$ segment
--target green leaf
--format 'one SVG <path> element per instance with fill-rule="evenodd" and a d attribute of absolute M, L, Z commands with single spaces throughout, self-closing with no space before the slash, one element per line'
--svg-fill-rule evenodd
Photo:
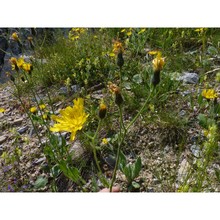
<path fill-rule="evenodd" d="M 123 170 L 123 172 L 125 175 L 128 182 L 128 184 L 130 184 L 132 180 L 132 167 L 130 165 L 126 165 Z"/>
<path fill-rule="evenodd" d="M 208 119 L 206 115 L 202 114 L 199 114 L 197 118 L 198 118 L 199 122 L 199 125 L 206 129 L 208 129 L 208 122 L 207 124 Z"/>
<path fill-rule="evenodd" d="M 142 166 L 141 159 L 139 156 L 134 165 L 133 171 L 132 174 L 133 172 L 132 178 L 135 179 L 139 174 Z"/>
<path fill-rule="evenodd" d="M 70 179 L 74 182 L 77 182 L 78 181 L 80 176 L 79 171 L 76 167 L 72 167 L 70 168 L 67 163 L 64 162 L 66 161 L 62 161 L 59 163 L 59 167 L 62 172 L 63 170 L 64 175 Z"/>
<path fill-rule="evenodd" d="M 216 49 L 214 46 L 209 46 L 207 50 L 208 53 L 212 55 L 217 55 L 218 53 L 217 47 Z"/>
<path fill-rule="evenodd" d="M 54 178 L 58 177 L 58 176 L 61 172 L 60 168 L 59 170 L 59 165 L 57 164 L 53 166 L 51 170 L 51 176 L 56 177 Z"/>
<path fill-rule="evenodd" d="M 39 189 L 45 187 L 48 182 L 48 179 L 45 177 L 39 176 L 37 180 L 35 181 L 34 186 L 35 189 Z"/>
<path fill-rule="evenodd" d="M 132 185 L 135 189 L 139 189 L 140 187 L 140 186 L 137 182 L 133 181 L 132 180 Z"/>
<path fill-rule="evenodd" d="M 133 81 L 138 84 L 141 84 L 143 80 L 142 81 L 142 77 L 141 74 L 137 74 L 133 76 Z"/>
<path fill-rule="evenodd" d="M 129 82 L 124 82 L 123 85 L 127 90 L 130 90 L 131 88 L 131 83 Z"/>
<path fill-rule="evenodd" d="M 127 162 L 126 157 L 121 150 L 119 154 L 119 160 L 120 158 L 119 162 L 120 160 L 119 164 L 120 168 L 122 171 L 123 173 L 123 168 L 126 166 Z"/>

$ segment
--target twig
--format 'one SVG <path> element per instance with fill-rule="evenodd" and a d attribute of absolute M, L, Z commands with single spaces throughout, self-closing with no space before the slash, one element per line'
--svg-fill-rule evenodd
<path fill-rule="evenodd" d="M 211 70 L 205 73 L 206 74 L 214 73 L 216 71 L 220 70 L 220 68 L 216 68 L 216 69 Z"/>

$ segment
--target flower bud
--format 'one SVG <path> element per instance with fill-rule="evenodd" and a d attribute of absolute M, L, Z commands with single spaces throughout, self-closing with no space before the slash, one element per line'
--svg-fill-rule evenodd
<path fill-rule="evenodd" d="M 155 71 L 153 76 L 152 79 L 152 83 L 155 87 L 158 83 L 159 85 L 160 79 L 160 71 Z"/>
<path fill-rule="evenodd" d="M 123 53 L 120 51 L 117 56 L 117 65 L 121 68 L 123 65 L 124 64 Z"/>
<path fill-rule="evenodd" d="M 107 109 L 106 105 L 103 103 L 101 103 L 99 107 L 99 117 L 100 119 L 104 119 L 106 115 Z"/>
<path fill-rule="evenodd" d="M 123 99 L 120 91 L 118 87 L 115 91 L 115 102 L 119 107 L 123 102 L 124 100 Z"/>

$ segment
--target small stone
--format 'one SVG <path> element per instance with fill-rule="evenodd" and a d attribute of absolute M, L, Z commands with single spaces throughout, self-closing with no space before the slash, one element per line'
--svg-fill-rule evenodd
<path fill-rule="evenodd" d="M 83 155 L 85 151 L 81 145 L 81 143 L 77 140 L 76 140 L 71 148 L 70 147 L 69 153 L 72 154 L 72 160 L 78 159 L 79 158 Z"/>
<path fill-rule="evenodd" d="M 21 118 L 17 119 L 12 122 L 11 123 L 12 127 L 14 125 L 20 125 L 22 123 L 23 119 L 24 118 Z"/>
<path fill-rule="evenodd" d="M 178 181 L 182 182 L 186 180 L 185 179 L 187 176 L 188 172 L 191 167 L 187 160 L 185 159 L 184 158 L 180 165 L 180 167 L 178 171 L 178 178 L 177 176 Z"/>
<path fill-rule="evenodd" d="M 72 85 L 71 88 L 71 90 L 75 93 L 79 92 L 80 90 L 80 86 L 78 85 Z"/>
<path fill-rule="evenodd" d="M 69 92 L 68 91 L 67 87 L 61 87 L 59 90 L 59 94 L 61 95 L 65 95 Z"/>
<path fill-rule="evenodd" d="M 197 73 L 193 73 L 185 72 L 187 73 L 182 73 L 184 74 L 177 79 L 177 80 L 182 81 L 187 84 L 197 84 L 199 80 L 199 77 Z"/>
<path fill-rule="evenodd" d="M 0 139 L 0 144 L 4 143 L 7 139 L 7 136 L 1 136 Z"/>
<path fill-rule="evenodd" d="M 186 111 L 185 110 L 182 110 L 179 112 L 179 116 L 182 117 L 186 115 Z"/>
<path fill-rule="evenodd" d="M 27 124 L 26 126 L 19 128 L 18 131 L 19 134 L 22 134 L 26 132 L 28 128 Z"/>
<path fill-rule="evenodd" d="M 43 158 L 40 158 L 35 161 L 34 162 L 35 165 L 37 165 L 45 161 L 46 159 L 46 157 L 41 157 Z"/>
<path fill-rule="evenodd" d="M 194 145 L 192 145 L 190 148 L 191 151 L 194 156 L 197 157 L 201 156 L 200 153 L 201 155 L 201 151 L 199 147 L 200 146 Z"/>

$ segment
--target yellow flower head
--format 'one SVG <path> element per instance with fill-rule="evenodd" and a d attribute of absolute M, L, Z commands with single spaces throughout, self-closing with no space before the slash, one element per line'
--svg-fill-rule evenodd
<path fill-rule="evenodd" d="M 23 68 L 22 67 L 25 62 L 23 58 L 19 58 L 17 61 L 17 65 L 19 68 Z"/>
<path fill-rule="evenodd" d="M 142 28 L 138 33 L 138 35 L 139 35 L 145 32 L 146 30 L 146 28 Z"/>
<path fill-rule="evenodd" d="M 69 39 L 73 41 L 79 39 L 80 35 L 82 35 L 86 30 L 86 28 L 72 28 L 69 32 Z"/>
<path fill-rule="evenodd" d="M 206 98 L 207 99 L 213 99 L 218 97 L 218 96 L 214 89 L 204 89 L 202 92 L 202 96 Z"/>
<path fill-rule="evenodd" d="M 156 50 L 151 50 L 153 51 L 149 51 L 148 54 L 151 55 L 157 55 L 159 52 L 160 54 L 160 52 Z"/>
<path fill-rule="evenodd" d="M 11 37 L 13 38 L 11 39 L 15 39 L 13 40 L 17 41 L 19 40 L 18 34 L 15 32 L 14 32 Z"/>
<path fill-rule="evenodd" d="M 165 63 L 165 58 L 162 58 L 161 56 L 161 52 L 158 52 L 156 58 L 154 58 L 152 62 L 153 64 L 153 68 L 155 72 L 157 71 L 161 71 Z"/>
<path fill-rule="evenodd" d="M 5 111 L 5 109 L 4 108 L 0 108 L 0 113 L 4 113 Z"/>
<path fill-rule="evenodd" d="M 17 59 L 15 57 L 11 57 L 9 61 L 10 61 L 12 69 L 13 70 L 19 71 L 19 69 L 17 63 Z"/>
<path fill-rule="evenodd" d="M 78 98 L 73 101 L 74 102 L 74 106 L 72 107 L 68 106 L 68 107 L 60 111 L 60 116 L 57 116 L 53 115 L 52 118 L 55 121 L 59 123 L 54 124 L 54 126 L 49 128 L 51 131 L 56 132 L 64 131 L 71 132 L 71 135 L 70 140 L 74 140 L 77 131 L 82 129 L 84 123 L 85 123 L 88 116 L 89 115 L 85 113 L 84 108 L 84 101 L 82 98 Z"/>
<path fill-rule="evenodd" d="M 195 32 L 202 33 L 208 29 L 206 28 L 199 28 L 195 29 Z"/>
<path fill-rule="evenodd" d="M 31 107 L 30 110 L 31 113 L 36 113 L 37 112 L 37 108 L 35 107 Z"/>
<path fill-rule="evenodd" d="M 47 114 L 44 114 L 42 115 L 43 119 L 46 119 L 44 120 L 48 119 L 48 115 Z"/>
<path fill-rule="evenodd" d="M 17 65 L 17 59 L 15 57 L 11 57 L 9 61 L 12 63 L 10 64 Z"/>
<path fill-rule="evenodd" d="M 23 63 L 22 65 L 22 69 L 27 72 L 30 73 L 31 73 L 31 72 L 33 69 L 33 65 L 29 63 Z"/>
<path fill-rule="evenodd" d="M 113 48 L 113 53 L 117 54 L 121 52 L 123 53 L 124 52 L 124 48 L 121 42 L 117 41 L 114 41 Z"/>
<path fill-rule="evenodd" d="M 108 144 L 108 139 L 104 138 L 102 140 L 102 144 L 104 145 Z"/>
<path fill-rule="evenodd" d="M 46 105 L 44 104 L 40 104 L 39 106 L 40 110 L 42 110 L 46 108 Z"/>

